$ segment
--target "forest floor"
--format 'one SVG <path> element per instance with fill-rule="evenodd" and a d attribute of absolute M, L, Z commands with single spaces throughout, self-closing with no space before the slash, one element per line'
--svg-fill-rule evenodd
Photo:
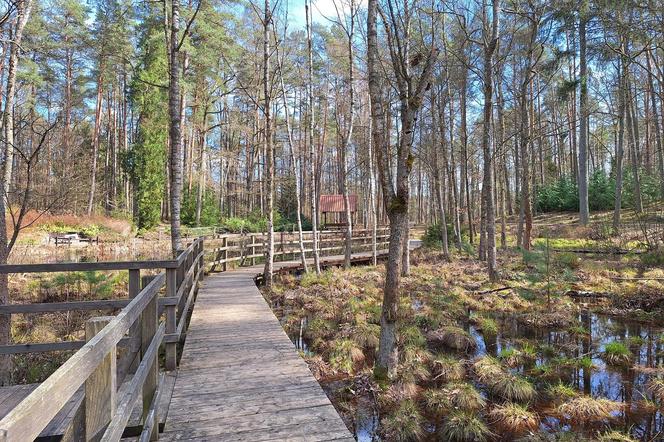
<path fill-rule="evenodd" d="M 283 275 L 276 287 L 265 295 L 313 372 L 360 441 L 427 440 L 597 440 L 664 440 L 664 340 L 664 271 L 660 252 L 644 252 L 637 227 L 616 238 L 604 234 L 606 219 L 599 215 L 589 227 L 580 227 L 571 213 L 537 217 L 533 251 L 519 251 L 509 247 L 498 252 L 501 281 L 489 284 L 485 264 L 477 260 L 469 247 L 446 262 L 439 250 L 424 248 L 413 252 L 411 274 L 402 281 L 401 291 L 398 377 L 380 386 L 371 375 L 378 341 L 383 279 L 383 267 L 355 267 L 349 270 L 331 269 L 319 275 Z M 510 224 L 509 243 L 514 241 Z"/>

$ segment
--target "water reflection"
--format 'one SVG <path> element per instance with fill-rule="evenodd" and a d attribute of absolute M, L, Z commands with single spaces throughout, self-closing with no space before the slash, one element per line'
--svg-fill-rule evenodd
<path fill-rule="evenodd" d="M 652 399 L 645 386 L 655 370 L 662 366 L 664 354 L 662 339 L 664 328 L 647 325 L 585 311 L 577 315 L 578 326 L 565 330 L 536 327 L 525 324 L 513 315 L 497 315 L 492 318 L 498 323 L 498 333 L 484 333 L 469 320 L 463 326 L 472 336 L 477 344 L 474 358 L 486 355 L 500 357 L 512 350 L 522 350 L 525 344 L 535 348 L 537 357 L 531 362 L 512 367 L 513 371 L 529 376 L 542 392 L 548 383 L 562 382 L 576 389 L 581 393 L 597 398 L 604 398 L 624 403 L 624 410 L 615 416 L 614 428 L 630 432 L 633 436 L 642 440 L 658 440 L 659 435 L 664 434 L 664 419 L 657 407 L 645 406 L 644 399 Z M 355 418 L 356 436 L 360 442 L 378 442 L 377 429 L 380 420 L 371 403 L 363 403 L 360 397 Z M 569 427 L 560 421 L 552 412 L 551 404 L 544 402 L 546 396 L 541 394 L 538 402 L 530 405 L 541 415 L 541 430 L 552 432 L 569 431 Z M 623 342 L 633 355 L 632 366 L 621 367 L 608 365 L 602 358 L 606 345 L 612 342 Z M 304 333 L 308 324 L 308 318 L 301 318 L 289 331 L 291 339 L 299 350 L 311 355 Z M 422 309 L 423 305 L 418 303 L 411 306 L 416 310 Z M 282 316 L 282 321 L 287 319 L 287 315 Z"/>

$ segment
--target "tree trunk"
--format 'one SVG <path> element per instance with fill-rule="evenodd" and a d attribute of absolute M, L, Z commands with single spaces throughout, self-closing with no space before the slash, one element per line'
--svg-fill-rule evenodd
<path fill-rule="evenodd" d="M 6 83 L 5 102 L 3 121 L 3 148 L 5 156 L 5 161 L 2 182 L 3 195 L 0 196 L 0 264 L 6 264 L 9 256 L 6 214 L 9 203 L 9 193 L 12 177 L 14 149 L 14 126 L 13 111 L 16 88 L 16 79 L 20 57 L 21 43 L 23 31 L 29 17 L 32 5 L 31 0 L 24 0 L 16 2 L 17 12 L 16 27 L 14 33 L 14 38 L 10 45 L 10 51 L 8 67 L 8 74 Z M 0 360 L 0 386 L 5 386 L 11 383 L 12 360 L 10 355 L 1 355 Z M 0 315 L 0 345 L 7 345 L 11 343 L 11 315 Z M 0 274 L 0 305 L 7 305 L 10 301 L 9 297 L 8 280 L 7 274 Z"/>
<path fill-rule="evenodd" d="M 375 160 L 373 138 L 373 120 L 371 117 L 368 122 L 369 140 L 368 150 L 369 160 L 369 183 L 370 187 L 369 191 L 370 195 L 369 201 L 370 206 L 371 222 L 372 238 L 371 242 L 372 254 L 372 265 L 377 265 L 377 256 L 378 252 L 377 247 L 377 238 L 378 212 L 376 192 Z M 371 107 L 371 101 L 368 105 Z M 371 116 L 371 108 L 369 111 Z"/>
<path fill-rule="evenodd" d="M 89 216 L 93 213 L 96 184 L 96 177 L 97 161 L 99 150 L 99 142 L 101 127 L 101 119 L 103 95 L 103 66 L 100 66 L 100 70 L 97 81 L 97 87 L 95 113 L 95 120 L 93 132 L 93 144 L 90 175 L 91 177 L 91 182 L 88 200 L 87 215 Z"/>
<path fill-rule="evenodd" d="M 207 126 L 204 121 L 199 138 L 199 143 L 200 147 L 199 152 L 200 159 L 199 174 L 199 180 L 197 188 L 197 193 L 196 216 L 195 222 L 196 226 L 201 226 L 201 215 L 203 207 L 204 193 L 206 185 L 206 171 L 207 167 L 206 160 L 206 144 Z M 205 112 L 204 113 L 204 120 L 205 118 Z"/>
<path fill-rule="evenodd" d="M 265 0 L 264 6 L 263 29 L 263 83 L 264 103 L 263 107 L 264 119 L 265 147 L 266 163 L 265 167 L 267 226 L 267 251 L 263 277 L 266 287 L 271 288 L 273 280 L 274 256 L 274 188 L 275 186 L 274 149 L 272 137 L 272 130 L 270 70 L 270 42 L 269 27 L 272 19 L 269 0 Z"/>
<path fill-rule="evenodd" d="M 613 230 L 617 233 L 620 228 L 620 223 L 622 199 L 623 166 L 624 146 L 625 112 L 625 102 L 626 98 L 625 89 L 627 71 L 627 67 L 624 56 L 620 56 L 618 81 L 618 131 L 616 147 L 615 184 L 615 192 L 613 222 Z M 626 49 L 626 44 L 623 40 L 622 49 Z"/>
<path fill-rule="evenodd" d="M 498 44 L 499 34 L 499 0 L 493 0 L 491 35 L 490 39 L 485 39 L 488 43 L 484 49 L 484 76 L 483 80 L 484 96 L 482 141 L 484 178 L 483 182 L 484 208 L 482 217 L 485 224 L 486 239 L 485 248 L 489 279 L 493 281 L 497 280 L 497 269 L 495 235 L 495 204 L 493 186 L 493 154 L 490 144 L 490 136 L 492 116 L 493 82 L 493 56 Z"/>
<path fill-rule="evenodd" d="M 416 117 L 422 102 L 423 95 L 431 77 L 438 51 L 432 47 L 417 81 L 411 71 L 409 48 L 410 44 L 409 26 L 403 27 L 403 32 L 399 34 L 400 24 L 392 16 L 391 23 L 386 20 L 385 27 L 394 72 L 399 91 L 400 107 L 400 135 L 397 145 L 396 160 L 396 174 L 393 176 L 390 164 L 390 150 L 384 130 L 383 119 L 385 115 L 383 109 L 377 36 L 377 19 L 378 7 L 377 0 L 369 0 L 367 22 L 367 70 L 373 123 L 372 131 L 376 155 L 378 161 L 383 199 L 390 222 L 390 240 L 382 305 L 379 347 L 374 369 L 374 376 L 378 379 L 385 379 L 396 374 L 398 360 L 397 329 L 399 298 L 400 266 L 404 255 L 403 248 L 408 236 L 409 180 L 414 160 L 412 149 Z"/>
<path fill-rule="evenodd" d="M 660 190 L 661 198 L 664 199 L 664 154 L 661 131 L 660 118 L 657 106 L 657 98 L 651 64 L 651 60 L 652 56 L 650 50 L 646 51 L 647 62 L 649 87 L 651 104 L 653 115 L 657 152 L 658 170 L 660 177 Z"/>
<path fill-rule="evenodd" d="M 298 242 L 302 267 L 305 273 L 309 271 L 306 259 L 301 213 L 302 209 L 301 198 L 301 178 L 302 174 L 299 168 L 293 140 L 293 132 L 290 117 L 285 85 L 283 77 L 283 61 L 278 50 L 277 50 L 279 74 L 282 98 L 284 110 L 287 133 L 287 139 L 294 178 L 296 206 L 296 216 L 298 232 Z"/>
<path fill-rule="evenodd" d="M 468 222 L 469 243 L 474 244 L 474 231 L 471 194 L 469 173 L 468 142 L 467 117 L 467 81 L 468 71 L 464 68 L 461 91 L 460 90 L 461 97 L 460 101 L 461 123 L 461 176 L 462 182 L 460 188 L 460 205 L 465 204 L 466 214 Z"/>
<path fill-rule="evenodd" d="M 630 152 L 630 157 L 634 182 L 634 197 L 635 211 L 640 214 L 643 210 L 640 177 L 640 160 L 639 162 L 640 153 L 638 127 L 637 117 L 633 107 L 634 96 L 631 92 L 631 87 L 628 72 L 626 78 L 624 89 L 626 96 L 625 108 Z"/>
<path fill-rule="evenodd" d="M 10 45 L 10 49 L 7 78 L 6 82 L 5 103 L 3 119 L 3 132 L 4 140 L 3 147 L 5 160 L 4 164 L 3 183 L 3 198 L 8 199 L 11 186 L 13 168 L 14 148 L 14 106 L 16 90 L 16 80 L 18 69 L 23 31 L 29 18 L 32 6 L 32 0 L 21 0 L 16 2 L 17 13 L 16 24 L 14 32 L 13 40 Z M 8 207 L 10 201 L 6 201 L 4 206 Z"/>
<path fill-rule="evenodd" d="M 579 27 L 580 51 L 580 99 L 579 103 L 580 111 L 579 137 L 578 152 L 578 166 L 579 174 L 578 181 L 579 203 L 579 220 L 582 225 L 587 225 L 589 221 L 588 178 L 588 139 L 587 141 L 588 105 L 587 71 L 586 36 L 586 28 L 587 20 L 586 15 L 588 6 L 586 1 L 581 4 Z"/>
<path fill-rule="evenodd" d="M 348 270 L 351 266 L 352 250 L 352 216 L 349 197 L 348 174 L 348 163 L 347 156 L 353 132 L 355 113 L 354 109 L 355 105 L 354 76 L 354 54 L 353 47 L 355 16 L 353 1 L 350 1 L 350 28 L 348 34 L 348 45 L 349 79 L 349 113 L 346 131 L 342 141 L 342 167 L 343 175 L 342 179 L 345 220 L 346 224 L 344 265 Z"/>
<path fill-rule="evenodd" d="M 403 242 L 401 270 L 401 276 L 409 276 L 410 272 L 410 264 L 409 231 L 409 221 L 407 216 L 406 223 L 405 231 L 403 234 Z"/>
<path fill-rule="evenodd" d="M 314 124 L 313 59 L 312 26 L 311 20 L 312 14 L 310 2 L 305 1 L 308 61 L 308 125 L 307 130 L 309 142 L 309 161 L 311 185 L 310 195 L 311 209 L 312 237 L 312 245 L 314 261 L 314 268 L 317 274 L 321 272 L 318 242 L 318 195 L 316 183 L 316 157 L 314 143 Z"/>
<path fill-rule="evenodd" d="M 440 130 L 441 136 L 440 147 L 443 158 L 443 167 L 441 167 L 437 150 L 439 146 L 437 140 L 438 124 L 437 126 L 436 115 L 437 111 L 435 94 L 432 91 L 431 98 L 431 106 L 432 130 L 431 134 L 433 155 L 432 162 L 434 181 L 434 190 L 439 210 L 441 235 L 443 255 L 446 260 L 449 260 L 449 252 L 445 206 L 445 192 L 443 191 L 445 184 L 445 167 L 447 162 L 445 132 L 442 122 L 440 124 Z M 441 103 L 441 116 L 445 113 Z M 443 99 L 439 96 L 439 100 Z"/>
<path fill-rule="evenodd" d="M 181 116 L 180 112 L 181 94 L 179 79 L 180 74 L 179 65 L 179 28 L 180 0 L 172 0 L 171 28 L 169 48 L 170 62 L 169 67 L 170 73 L 169 80 L 169 112 L 170 124 L 169 131 L 170 153 L 170 211 L 171 245 L 173 257 L 177 257 L 178 251 L 181 247 L 180 215 L 181 209 L 182 181 L 182 159 Z"/>
<path fill-rule="evenodd" d="M 526 57 L 526 65 L 522 75 L 520 89 L 520 108 L 519 112 L 520 116 L 520 160 L 522 173 L 520 178 L 521 184 L 521 202 L 518 235 L 520 239 L 518 245 L 527 250 L 531 249 L 532 216 L 530 178 L 530 163 L 529 150 L 532 137 L 528 103 L 530 98 L 528 92 L 532 79 L 532 75 L 536 62 L 533 58 L 539 26 L 539 18 L 531 19 L 531 25 Z"/>
<path fill-rule="evenodd" d="M 388 260 L 386 266 L 386 278 L 383 293 L 382 311 L 380 323 L 381 327 L 378 352 L 374 370 L 375 376 L 379 379 L 385 379 L 395 375 L 398 361 L 397 334 L 397 325 L 399 270 L 402 246 L 402 224 L 408 217 L 403 215 L 403 201 L 398 201 L 394 206 L 402 209 L 398 213 L 393 209 L 388 211 L 390 222 L 390 230 Z M 372 134 L 374 149 L 378 161 L 381 183 L 386 208 L 391 208 L 394 191 L 391 184 L 386 188 L 386 175 L 390 170 L 384 170 L 384 165 L 389 164 L 386 152 L 387 147 L 384 129 L 384 117 L 383 98 L 381 88 L 377 33 L 377 0 L 368 0 L 367 33 L 367 72 L 371 104 Z"/>

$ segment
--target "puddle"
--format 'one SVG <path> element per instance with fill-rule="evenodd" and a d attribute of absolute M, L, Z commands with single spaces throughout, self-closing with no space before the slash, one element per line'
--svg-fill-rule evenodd
<path fill-rule="evenodd" d="M 354 432 L 358 442 L 374 442 L 381 441 L 377 433 L 379 422 L 379 418 L 378 414 L 372 405 L 370 401 L 363 397 L 358 400 L 355 422 L 356 431 Z"/>

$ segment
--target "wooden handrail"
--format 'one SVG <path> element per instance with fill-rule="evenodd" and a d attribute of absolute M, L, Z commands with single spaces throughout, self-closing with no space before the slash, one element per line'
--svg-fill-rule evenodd
<path fill-rule="evenodd" d="M 71 398 L 107 355 L 118 343 L 150 302 L 157 294 L 164 281 L 164 275 L 160 274 L 109 323 L 106 327 L 87 343 L 0 421 L 0 431 L 4 431 L 5 439 L 9 441 L 18 440 L 34 440 Z"/>
<path fill-rule="evenodd" d="M 0 274 L 23 273 L 46 273 L 65 272 L 88 271 L 138 270 L 149 269 L 177 268 L 177 260 L 163 260 L 161 261 L 128 261 L 106 262 L 83 262 L 61 263 L 29 264 L 4 264 L 0 265 Z"/>
<path fill-rule="evenodd" d="M 264 253 L 254 253 L 256 245 L 253 239 L 263 237 L 261 233 L 241 235 L 219 235 L 214 238 L 222 242 L 221 247 L 215 247 L 208 251 L 213 256 L 207 261 L 211 266 L 211 271 L 215 270 L 217 265 L 221 265 L 221 270 L 225 272 L 228 263 L 239 262 L 241 266 L 244 261 L 250 259 L 252 264 L 255 259 L 265 257 Z M 293 259 L 299 259 L 300 250 L 297 246 L 300 240 L 293 237 L 298 234 L 289 232 L 288 235 L 275 235 L 275 257 L 286 257 L 290 255 Z M 323 253 L 343 250 L 346 245 L 342 242 L 346 231 L 332 230 L 320 232 L 318 251 Z M 366 248 L 367 252 L 371 251 L 373 233 L 372 229 L 354 229 L 352 238 L 353 250 L 356 246 Z M 376 239 L 377 243 L 377 249 L 387 245 L 389 236 L 388 232 L 389 228 L 383 227 L 377 229 Z M 305 254 L 311 254 L 314 249 L 310 247 L 314 240 L 311 238 L 312 232 L 302 232 L 311 239 L 304 239 Z M 251 239 L 251 243 L 247 243 L 247 238 Z M 237 240 L 244 240 L 241 244 Z M 236 240 L 231 244 L 232 239 Z"/>
<path fill-rule="evenodd" d="M 116 270 L 129 270 L 130 299 L 124 300 L 85 301 L 23 306 L 19 305 L 1 306 L 0 313 L 9 314 L 49 311 L 86 310 L 123 307 L 116 317 L 99 318 L 94 327 L 95 333 L 87 342 L 78 341 L 44 344 L 23 344 L 0 347 L 0 352 L 8 353 L 22 352 L 22 347 L 31 347 L 45 351 L 81 348 L 0 421 L 0 441 L 21 441 L 35 439 L 82 386 L 86 384 L 84 400 L 100 401 L 105 395 L 118 396 L 118 408 L 112 406 L 116 401 L 107 399 L 104 403 L 92 403 L 80 407 L 85 416 L 83 427 L 73 427 L 74 433 L 85 437 L 112 441 L 119 440 L 132 412 L 133 407 L 143 390 L 143 405 L 144 439 L 157 429 L 158 394 L 162 388 L 159 384 L 157 354 L 162 342 L 167 346 L 167 354 L 176 354 L 175 346 L 180 341 L 187 323 L 187 313 L 192 306 L 199 280 L 203 275 L 204 241 L 200 238 L 194 241 L 173 260 L 147 263 L 113 263 L 109 268 Z M 138 360 L 129 381 L 116 391 L 116 348 L 120 345 L 132 347 L 134 338 L 138 338 L 138 345 L 134 350 Z M 161 264 L 164 271 L 144 282 L 144 287 L 140 290 L 140 269 L 158 268 Z M 63 268 L 81 270 L 81 265 L 101 263 L 73 263 L 70 268 L 58 264 L 44 264 L 41 271 L 62 271 Z M 176 287 L 168 283 L 167 275 L 179 272 L 186 275 Z M 167 311 L 166 323 L 157 326 L 160 307 Z M 172 287 L 166 297 L 158 297 L 163 286 Z M 25 269 L 6 266 L 4 272 Z M 121 380 L 119 358 L 117 376 Z M 130 350 L 128 365 L 134 359 Z M 100 419 L 109 419 L 99 427 Z M 103 381 L 107 373 L 112 379 Z M 104 434 L 96 432 L 100 427 Z M 169 340 L 165 340 L 167 329 Z M 29 271 L 36 270 L 31 265 Z M 97 434 L 85 434 L 92 431 Z"/>
<path fill-rule="evenodd" d="M 119 261 L 85 262 L 51 263 L 29 264 L 0 264 L 0 274 L 23 273 L 46 273 L 88 271 L 140 270 L 153 269 L 177 268 L 181 264 L 188 254 L 202 239 L 197 237 L 187 249 L 180 253 L 177 259 L 146 261 Z"/>
<path fill-rule="evenodd" d="M 134 405 L 143 391 L 143 431 L 139 440 L 151 440 L 158 426 L 156 420 L 162 387 L 158 373 L 158 350 L 162 344 L 165 348 L 165 368 L 170 371 L 177 367 L 177 348 L 185 335 L 189 312 L 193 305 L 198 284 L 205 273 L 205 255 L 210 252 L 216 254 L 212 264 L 221 263 L 226 271 L 226 263 L 263 257 L 265 253 L 257 253 L 265 244 L 259 239 L 262 234 L 216 235 L 212 238 L 222 240 L 222 247 L 205 250 L 203 238 L 197 238 L 174 259 L 157 261 L 0 265 L 0 273 L 17 273 L 122 270 L 129 271 L 129 299 L 118 299 L 0 306 L 0 314 L 23 314 L 78 310 L 88 311 L 121 308 L 120 312 L 104 326 L 86 342 L 72 341 L 59 343 L 21 344 L 0 347 L 0 354 L 17 353 L 27 351 L 47 351 L 81 348 L 0 421 L 0 442 L 35 439 L 84 383 L 88 384 L 99 377 L 99 373 L 116 372 L 107 368 L 110 355 L 115 362 L 116 347 L 126 345 L 130 351 L 117 362 L 118 379 L 108 383 L 113 387 L 112 395 L 117 396 L 117 408 L 112 407 L 101 433 L 85 436 L 113 442 L 121 437 Z M 275 256 L 299 256 L 298 241 L 289 233 L 276 235 Z M 344 246 L 340 241 L 346 233 L 338 231 L 320 231 L 320 252 L 342 250 Z M 352 241 L 353 247 L 370 247 L 374 231 L 365 229 L 355 229 Z M 162 269 L 161 273 L 154 277 L 140 289 L 140 271 L 145 269 Z M 380 246 L 388 243 L 382 227 L 376 233 L 376 242 Z M 116 391 L 114 386 L 126 376 L 128 380 Z M 162 309 L 165 314 L 165 321 L 157 325 Z M 99 424 L 100 413 L 93 416 Z M 158 295 L 165 286 L 165 296 Z M 228 252 L 234 252 L 241 256 L 231 256 Z M 91 395 L 96 399 L 104 395 Z"/>

